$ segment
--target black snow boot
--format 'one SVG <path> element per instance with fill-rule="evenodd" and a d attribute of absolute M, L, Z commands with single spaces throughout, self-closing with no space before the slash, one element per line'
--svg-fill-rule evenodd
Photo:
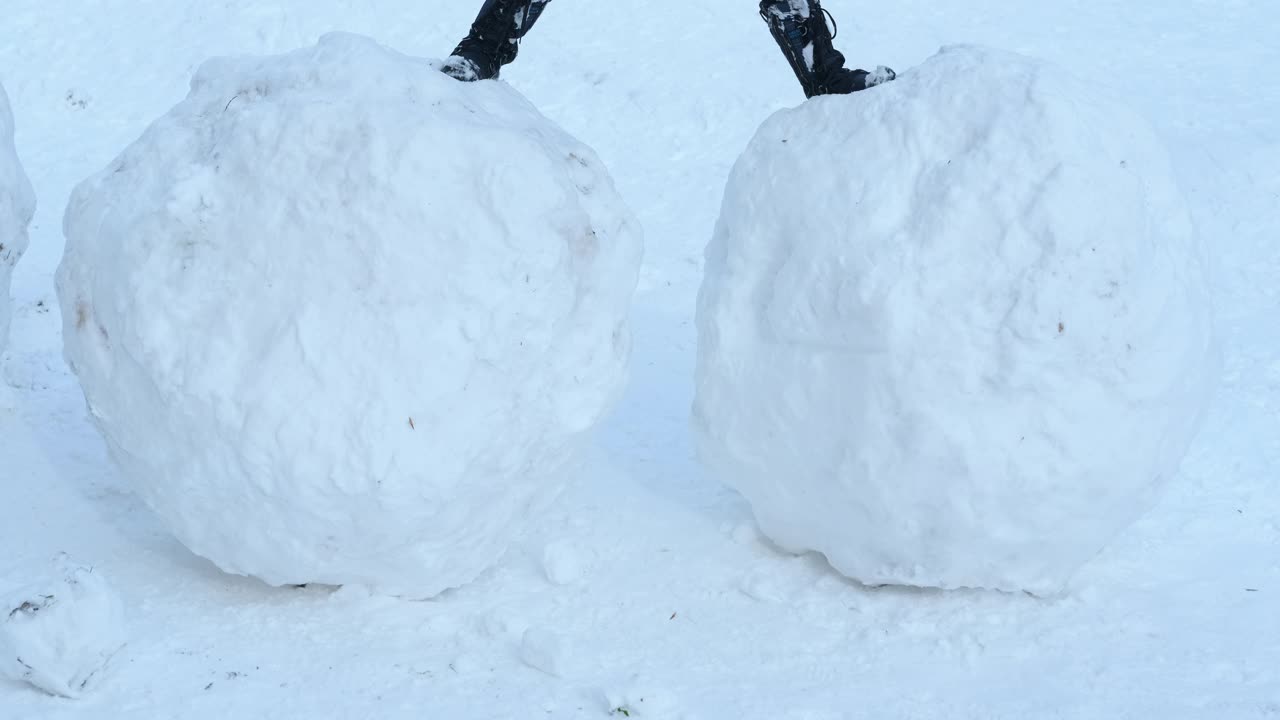
<path fill-rule="evenodd" d="M 760 14 L 794 71 L 807 97 L 829 94 L 846 94 L 862 90 L 894 79 L 896 75 L 891 69 L 881 66 L 871 73 L 860 69 L 852 70 L 845 67 L 845 57 L 831 44 L 835 34 L 827 27 L 825 12 L 820 6 L 818 0 L 760 0 Z"/>
<path fill-rule="evenodd" d="M 520 41 L 533 25 L 550 0 L 486 0 L 466 37 L 457 46 L 442 68 L 443 72 L 459 80 L 472 81 L 498 77 L 501 67 L 513 61 L 517 54 Z"/>

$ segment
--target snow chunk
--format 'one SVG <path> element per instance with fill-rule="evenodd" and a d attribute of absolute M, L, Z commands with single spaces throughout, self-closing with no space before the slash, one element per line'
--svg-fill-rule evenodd
<path fill-rule="evenodd" d="M 592 551 L 588 548 L 581 548 L 571 539 L 561 539 L 548 543 L 544 548 L 542 562 L 543 569 L 548 581 L 556 585 L 569 585 L 583 580 L 587 573 L 593 557 Z"/>
<path fill-rule="evenodd" d="M 3 87 L 0 85 L 0 353 L 4 352 L 7 343 L 11 313 L 10 300 L 10 285 L 13 269 L 28 246 L 27 227 L 35 211 L 35 196 L 31 185 L 18 159 L 14 145 L 14 123 L 8 99 Z"/>
<path fill-rule="evenodd" d="M 1153 501 L 1155 490 L 1175 472 L 1203 412 L 1215 372 L 1207 287 L 1199 243 L 1164 150 L 1144 121 L 1093 88 L 1035 60 L 997 51 L 960 47 L 947 49 L 895 82 L 854 96 L 821 98 L 769 118 L 736 164 L 727 187 L 698 304 L 699 347 L 695 417 L 702 457 L 749 500 L 765 533 L 788 550 L 820 550 L 840 572 L 863 582 L 1052 592 Z"/>
<path fill-rule="evenodd" d="M 533 627 L 526 630 L 522 637 L 520 656 L 522 661 L 530 667 L 556 677 L 563 677 L 569 654 L 565 641 L 561 636 L 546 628 Z"/>
<path fill-rule="evenodd" d="M 567 135 L 504 83 L 459 83 L 437 72 L 438 63 L 406 57 L 355 35 L 329 35 L 314 47 L 279 56 L 212 60 L 199 69 L 188 95 L 105 170 L 76 189 L 66 213 L 67 250 L 58 274 L 68 359 L 82 382 L 90 411 L 119 464 L 142 496 L 189 548 L 230 572 L 254 575 L 272 584 L 359 583 L 383 593 L 426 597 L 467 582 L 498 558 L 522 521 L 560 489 L 565 465 L 622 388 L 629 346 L 626 318 L 642 252 L 638 226 L 593 151 Z"/>
<path fill-rule="evenodd" d="M 53 575 L 18 591 L 4 593 L 0 608 L 4 616 L 0 621 L 0 674 L 32 685 L 51 694 L 74 698 L 89 690 L 102 675 L 109 661 L 125 643 L 123 606 L 119 597 L 99 572 L 79 565 L 63 554 L 55 559 Z"/>
<path fill-rule="evenodd" d="M 625 679 L 600 688 L 599 693 L 608 714 L 613 717 L 624 718 L 659 718 L 663 720 L 693 720 L 692 716 L 684 711 L 680 699 L 664 687 L 660 686 L 644 674 L 636 674 Z"/>

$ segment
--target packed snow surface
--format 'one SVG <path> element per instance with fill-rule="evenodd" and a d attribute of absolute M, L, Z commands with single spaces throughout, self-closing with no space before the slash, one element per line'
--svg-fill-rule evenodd
<path fill-rule="evenodd" d="M 971 47 L 950 47 L 889 85 L 851 96 L 823 98 L 777 114 L 762 126 L 732 171 L 711 245 L 698 310 L 699 344 L 695 412 L 702 452 L 721 477 L 747 497 L 765 533 L 788 550 L 819 550 L 843 573 L 865 583 L 1053 592 L 1152 502 L 1156 489 L 1174 473 L 1194 434 L 1215 376 L 1208 292 L 1199 242 L 1163 147 L 1142 120 L 1092 87 L 1049 65 L 1017 55 Z"/>
<path fill-rule="evenodd" d="M 77 563 L 65 555 L 59 555 L 43 579 L 25 584 L 20 589 L 0 588 L 0 675 L 32 685 L 50 694 L 74 698 L 91 689 L 101 677 L 111 659 L 125 643 L 123 604 L 115 591 L 99 572 Z M 14 579 L 7 575 L 3 581 Z"/>
<path fill-rule="evenodd" d="M 10 285 L 13 269 L 28 245 L 27 226 L 35 211 L 35 198 L 32 187 L 20 163 L 14 147 L 14 120 L 4 87 L 0 85 L 0 353 L 4 352 L 7 343 L 11 313 L 10 304 Z"/>
<path fill-rule="evenodd" d="M 594 152 L 559 129 L 504 83 L 456 83 L 430 62 L 400 55 L 356 35 L 329 35 L 316 46 L 285 55 L 210 60 L 197 71 L 189 94 L 103 171 L 76 188 L 65 215 L 66 252 L 57 277 L 68 359 L 81 381 L 91 414 L 126 476 L 184 544 L 229 572 L 254 575 L 270 583 L 355 583 L 393 594 L 428 596 L 469 581 L 498 557 L 522 522 L 558 490 L 583 433 L 595 425 L 621 389 L 630 346 L 626 318 L 642 252 L 639 229 Z"/>

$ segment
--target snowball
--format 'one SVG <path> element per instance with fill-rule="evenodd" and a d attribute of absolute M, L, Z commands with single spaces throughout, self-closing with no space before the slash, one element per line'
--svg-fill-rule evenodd
<path fill-rule="evenodd" d="M 592 558 L 592 551 L 588 548 L 581 548 L 573 540 L 563 539 L 548 543 L 544 548 L 542 562 L 544 573 L 549 582 L 556 585 L 568 585 L 581 581 L 587 575 Z"/>
<path fill-rule="evenodd" d="M 7 96 L 2 85 L 0 87 L 0 354 L 4 351 L 7 343 L 11 313 L 10 302 L 10 285 L 13 269 L 28 245 L 27 227 L 35 211 L 35 196 L 31 185 L 18 159 L 14 146 L 14 123 Z"/>
<path fill-rule="evenodd" d="M 594 152 L 560 130 L 505 83 L 460 83 L 438 72 L 438 63 L 406 57 L 355 35 L 329 35 L 311 48 L 280 56 L 212 60 L 197 72 L 188 95 L 107 168 L 76 189 L 65 215 L 67 250 L 58 274 L 68 360 L 81 380 L 91 413 L 118 463 L 141 495 L 188 547 L 230 572 L 254 575 L 270 583 L 358 583 L 382 593 L 425 597 L 467 582 L 497 559 L 522 522 L 560 488 L 566 463 L 621 389 L 629 347 L 626 314 L 637 277 L 641 243 L 638 227 Z"/>
<path fill-rule="evenodd" d="M 560 677 L 564 675 L 569 653 L 564 639 L 552 631 L 545 628 L 529 628 L 523 633 L 520 654 L 521 660 L 528 666 L 553 676 Z"/>
<path fill-rule="evenodd" d="M 1197 238 L 1163 148 L 1143 121 L 1093 88 L 1045 64 L 1004 52 L 951 47 L 890 84 L 851 96 L 824 97 L 775 115 L 763 125 L 733 170 L 713 238 L 698 306 L 699 343 L 695 419 L 702 457 L 750 502 L 764 533 L 788 550 L 819 550 L 843 573 L 864 583 L 1058 592 L 1070 575 L 1152 502 L 1155 489 L 1176 471 L 1206 403 L 1214 370 L 1206 282 Z"/>
<path fill-rule="evenodd" d="M 125 643 L 123 605 L 115 592 L 98 571 L 77 564 L 64 555 L 55 559 L 53 574 L 37 583 L 13 592 L 4 592 L 0 600 L 0 673 L 11 679 L 28 683 L 51 694 L 74 698 L 89 690 L 101 676 L 109 661 Z"/>

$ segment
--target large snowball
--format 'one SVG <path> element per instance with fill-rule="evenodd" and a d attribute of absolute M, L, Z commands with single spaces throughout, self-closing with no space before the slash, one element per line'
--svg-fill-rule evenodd
<path fill-rule="evenodd" d="M 1162 146 L 1135 114 L 1053 68 L 1017 55 L 952 47 L 892 83 L 855 96 L 823 98 L 777 114 L 763 125 L 733 170 L 713 240 L 698 309 L 699 347 L 695 417 L 702 453 L 723 478 L 748 498 L 764 531 L 786 549 L 821 551 L 842 572 L 862 582 L 1052 592 L 1151 502 L 1156 488 L 1177 469 L 1205 404 L 1213 369 L 1206 283 L 1195 233 Z"/>
<path fill-rule="evenodd" d="M 532 507 L 558 490 L 566 461 L 621 388 L 629 346 L 626 318 L 642 252 L 638 227 L 594 153 L 553 125 L 511 88 L 498 82 L 462 84 L 438 72 L 435 64 L 397 54 L 361 37 L 333 34 L 312 48 L 281 56 L 212 60 L 198 71 L 188 95 L 105 170 L 76 189 L 66 213 L 67 250 L 58 275 L 68 358 L 81 380 L 91 413 L 127 477 L 185 545 L 230 572 L 255 575 L 270 583 L 357 583 L 395 594 L 429 596 L 469 581 L 497 558 Z"/>
<path fill-rule="evenodd" d="M 0 85 L 0 354 L 4 351 L 7 343 L 11 313 L 10 302 L 10 283 L 13 269 L 28 245 L 27 227 L 34 213 L 35 199 L 31 185 L 20 164 L 14 148 L 14 123 L 7 96 Z"/>

